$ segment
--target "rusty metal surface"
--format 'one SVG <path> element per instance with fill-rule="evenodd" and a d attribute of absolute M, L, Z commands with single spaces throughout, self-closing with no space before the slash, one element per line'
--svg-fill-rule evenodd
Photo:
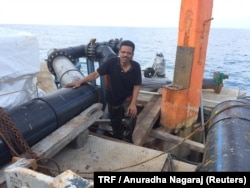
<path fill-rule="evenodd" d="M 194 52 L 194 48 L 188 47 L 179 46 L 177 47 L 176 60 L 175 64 L 174 77 L 173 83 L 176 87 L 177 85 L 179 89 L 184 89 L 189 88 L 191 76 L 192 67 Z"/>
<path fill-rule="evenodd" d="M 55 156 L 52 158 L 59 163 L 61 169 L 64 170 L 69 169 L 75 172 L 81 173 L 83 177 L 88 178 L 93 177 L 93 172 L 102 171 L 143 171 L 147 172 L 152 171 L 161 171 L 164 165 L 167 158 L 168 154 L 164 152 L 150 149 L 126 143 L 118 142 L 101 138 L 99 137 L 90 135 L 87 142 L 84 147 L 77 149 L 66 147 Z M 49 166 L 54 167 L 50 163 Z"/>

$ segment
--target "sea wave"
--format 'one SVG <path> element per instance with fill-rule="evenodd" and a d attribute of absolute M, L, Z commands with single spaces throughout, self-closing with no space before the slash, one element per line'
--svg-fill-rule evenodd
<path fill-rule="evenodd" d="M 136 46 L 135 56 L 134 57 L 141 65 L 143 69 L 152 62 L 154 57 L 157 52 L 162 52 L 166 60 L 166 76 L 172 81 L 175 62 L 177 44 L 178 30 L 177 28 L 144 28 L 122 27 L 104 27 L 82 26 L 66 26 L 44 25 L 0 25 L 0 27 L 6 27 L 18 30 L 26 31 L 36 35 L 39 43 L 40 53 L 40 59 L 47 59 L 49 50 L 56 48 L 65 48 L 89 43 L 92 38 L 96 38 L 98 42 L 108 41 L 112 39 L 129 39 L 135 42 Z M 250 92 L 249 66 L 250 60 L 250 50 L 249 46 L 250 42 L 250 29 L 220 29 L 212 28 L 209 35 L 209 39 L 206 57 L 206 61 L 204 75 L 205 78 L 213 78 L 213 72 L 218 71 L 228 75 L 229 79 L 224 79 L 224 86 L 235 88 L 245 91 L 249 94 Z"/>

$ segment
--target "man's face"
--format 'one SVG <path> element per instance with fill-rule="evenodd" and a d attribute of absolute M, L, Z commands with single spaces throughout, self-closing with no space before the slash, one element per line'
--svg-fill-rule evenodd
<path fill-rule="evenodd" d="M 120 59 L 122 63 L 129 63 L 132 59 L 134 54 L 133 53 L 133 48 L 129 46 L 122 46 L 119 52 Z"/>

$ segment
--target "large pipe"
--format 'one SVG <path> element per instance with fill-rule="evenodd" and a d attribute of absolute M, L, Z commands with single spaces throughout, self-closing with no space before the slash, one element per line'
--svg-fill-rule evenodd
<path fill-rule="evenodd" d="M 85 76 L 82 73 L 78 67 L 77 69 L 75 64 L 78 58 L 85 57 L 87 60 L 87 68 L 89 73 L 95 70 L 93 62 L 97 61 L 101 64 L 111 57 L 116 55 L 117 51 L 118 52 L 121 40 L 115 39 L 108 42 L 97 43 L 92 39 L 88 45 L 82 45 L 77 47 L 73 47 L 61 49 L 56 49 L 51 53 L 49 55 L 47 61 L 47 66 L 50 71 L 56 78 L 60 85 L 60 87 L 64 87 L 68 83 L 79 80 Z M 101 86 L 100 91 L 102 94 L 102 102 L 105 107 L 106 101 L 106 89 L 105 87 L 107 80 L 103 79 L 106 77 L 101 77 L 100 80 Z M 90 84 L 96 86 L 95 80 Z"/>
<path fill-rule="evenodd" d="M 51 94 L 28 101 L 28 102 L 16 107 L 9 111 L 5 110 L 7 114 L 21 132 L 24 138 L 31 147 L 43 138 L 68 121 L 72 118 L 76 116 L 81 112 L 94 103 L 98 102 L 98 93 L 95 87 L 90 84 L 85 84 L 76 89 L 66 88 L 62 88 Z M 116 39 L 108 42 L 98 43 L 93 40 L 87 45 L 83 45 L 60 49 L 54 49 L 52 53 L 49 54 L 47 61 L 48 68 L 52 74 L 58 78 L 62 87 L 66 84 L 79 79 L 83 77 L 82 73 L 75 66 L 76 61 L 78 58 L 85 57 L 91 60 L 97 60 L 101 63 L 106 61 L 110 57 L 117 54 L 119 48 L 120 40 Z M 0 159 L 1 157 L 0 165 L 1 165 L 7 162 L 11 159 L 11 155 L 9 149 L 2 139 L 0 139 Z"/>
<path fill-rule="evenodd" d="M 48 68 L 50 72 L 54 75 L 56 75 L 56 73 L 54 69 L 54 65 L 56 58 L 61 57 L 63 57 L 75 65 L 77 59 L 83 57 L 93 61 L 97 61 L 101 62 L 101 63 L 105 61 L 110 57 L 117 54 L 121 40 L 116 39 L 108 41 L 109 42 L 101 42 L 97 43 L 95 39 L 92 39 L 89 44 L 85 45 L 81 45 L 79 46 L 60 49 L 54 49 L 49 55 L 47 61 Z"/>
<path fill-rule="evenodd" d="M 54 92 L 43 97 L 36 98 L 29 101 L 10 110 L 5 110 L 6 113 L 20 131 L 27 142 L 30 146 L 34 145 L 43 138 L 58 128 L 90 106 L 98 101 L 98 97 L 97 92 L 95 88 L 89 84 L 85 84 L 80 87 L 76 89 L 68 88 L 62 88 Z M 9 149 L 2 139 L 0 139 L 0 165 L 6 163 L 11 160 L 11 155 Z"/>
<path fill-rule="evenodd" d="M 47 65 L 49 70 L 56 78 L 60 85 L 60 87 L 64 87 L 68 83 L 79 80 L 84 76 L 80 70 L 80 69 L 76 67 L 76 63 L 78 59 L 84 57 L 89 60 L 87 66 L 89 73 L 95 70 L 93 63 L 94 61 L 98 61 L 101 64 L 111 57 L 116 55 L 118 51 L 121 40 L 115 39 L 116 40 L 111 40 L 107 42 L 97 43 L 95 39 L 92 39 L 89 44 L 79 46 L 60 49 L 54 49 L 49 55 L 47 61 Z M 104 82 L 103 78 L 101 78 L 101 85 L 103 86 Z M 105 93 L 104 88 L 102 86 L 102 93 Z M 96 83 L 91 83 L 94 85 Z"/>
<path fill-rule="evenodd" d="M 61 87 L 63 87 L 68 83 L 70 83 L 77 80 L 81 79 L 83 76 L 83 75 L 78 68 L 76 68 L 74 64 L 68 58 L 64 56 L 58 56 L 53 60 L 52 64 L 53 70 L 57 79 L 60 84 Z"/>
<path fill-rule="evenodd" d="M 230 172 L 243 171 L 250 171 L 250 165 L 249 161 L 250 151 L 250 100 L 244 99 L 237 99 L 223 102 L 216 105 L 211 114 L 212 119 L 209 124 L 207 131 L 205 149 L 203 160 L 200 171 L 208 171 L 225 172 L 232 171 Z"/>
<path fill-rule="evenodd" d="M 80 46 L 64 48 L 62 49 L 53 49 L 53 50 L 49 55 L 47 61 L 47 65 L 50 72 L 54 75 L 55 75 L 55 73 L 52 64 L 55 59 L 55 58 L 60 57 L 64 57 L 66 58 L 74 64 L 76 63 L 75 60 L 81 57 L 85 57 L 87 55 L 86 46 L 84 45 L 80 45 Z"/>

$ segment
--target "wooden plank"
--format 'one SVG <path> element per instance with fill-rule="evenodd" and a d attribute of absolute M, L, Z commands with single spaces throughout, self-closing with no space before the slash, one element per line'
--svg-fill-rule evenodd
<path fill-rule="evenodd" d="M 74 171 L 81 172 L 85 172 L 80 174 L 85 178 L 93 179 L 93 172 L 100 171 L 104 171 L 121 172 L 119 171 L 129 172 L 140 171 L 138 172 L 160 171 L 163 167 L 168 156 L 168 154 L 162 151 L 152 149 L 134 145 L 127 142 L 121 140 L 109 139 L 102 137 L 90 135 L 89 136 L 88 140 L 84 147 L 75 150 L 71 148 L 66 147 L 56 155 L 53 158 L 60 166 L 62 170 L 67 169 Z M 50 162 L 46 165 L 52 168 L 56 166 L 52 163 L 54 162 Z"/>
<path fill-rule="evenodd" d="M 156 95 L 160 95 L 162 94 L 158 92 L 154 92 L 141 90 L 138 92 L 141 94 L 147 94 Z"/>
<path fill-rule="evenodd" d="M 221 90 L 221 91 L 218 95 L 216 92 L 215 94 L 213 89 L 204 89 L 202 90 L 203 106 L 209 108 L 213 108 L 219 103 L 224 102 L 222 101 L 232 100 L 236 100 L 240 94 L 238 93 L 240 93 L 239 89 L 233 88 L 227 88 L 223 87 Z"/>
<path fill-rule="evenodd" d="M 161 97 L 162 93 L 162 88 L 160 88 L 155 92 L 148 91 L 141 89 L 140 88 L 139 94 L 137 100 L 137 105 L 140 105 L 140 103 L 144 104 L 144 106 L 151 100 L 154 95 L 160 95 Z"/>
<path fill-rule="evenodd" d="M 102 124 L 106 124 L 110 125 L 111 124 L 111 120 L 109 119 L 98 119 L 93 123 L 97 125 Z M 122 123 L 125 123 L 125 119 L 122 119 Z"/>
<path fill-rule="evenodd" d="M 132 138 L 135 145 L 143 145 L 148 135 L 158 118 L 160 114 L 161 102 L 161 96 L 159 95 L 154 95 L 144 108 L 139 114 L 137 118 L 137 122 L 134 130 Z"/>
<path fill-rule="evenodd" d="M 187 139 L 180 137 L 172 135 L 166 132 L 164 132 L 160 130 L 152 129 L 150 133 L 150 136 L 169 142 L 178 144 L 180 143 L 185 146 L 189 147 L 189 149 L 202 153 L 204 153 L 204 148 L 205 148 L 204 144 Z"/>
<path fill-rule="evenodd" d="M 172 158 L 173 162 L 173 163 L 172 169 L 173 168 L 172 170 L 170 166 L 169 165 L 168 163 L 165 167 L 164 166 L 163 173 L 164 171 L 168 172 L 171 171 L 169 172 L 173 171 L 171 172 L 195 172 L 197 168 L 197 165 L 195 165 L 181 161 L 180 161 L 173 159 Z"/>
<path fill-rule="evenodd" d="M 98 119 L 103 115 L 103 111 L 101 109 L 103 104 L 97 103 L 91 106 L 85 110 L 77 116 L 69 121 L 65 124 L 46 137 L 41 141 L 32 147 L 32 150 L 40 157 L 45 157 L 49 158 L 53 156 L 57 153 L 74 139 L 81 133 L 85 130 L 90 126 Z"/>

